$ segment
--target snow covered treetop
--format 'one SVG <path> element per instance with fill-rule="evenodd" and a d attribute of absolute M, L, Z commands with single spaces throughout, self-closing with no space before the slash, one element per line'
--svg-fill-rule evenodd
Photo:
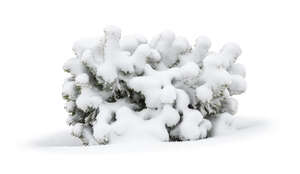
<path fill-rule="evenodd" d="M 220 117 L 230 118 L 237 110 L 237 101 L 231 96 L 243 93 L 246 89 L 245 74 L 244 66 L 235 62 L 241 53 L 240 47 L 233 43 L 225 44 L 219 52 L 210 52 L 211 41 L 206 37 L 198 37 L 192 47 L 185 38 L 177 36 L 172 31 L 165 31 L 156 36 L 149 42 L 143 36 L 135 35 L 121 36 L 121 29 L 111 26 L 104 29 L 104 36 L 99 38 L 82 39 L 76 42 L 73 47 L 75 57 L 68 60 L 63 67 L 66 72 L 70 73 L 70 77 L 65 80 L 62 93 L 63 97 L 66 101 L 65 108 L 69 114 L 67 122 L 72 128 L 72 134 L 82 140 L 83 144 L 88 145 L 114 143 L 129 141 L 173 141 L 196 140 L 213 135 L 215 122 Z"/>

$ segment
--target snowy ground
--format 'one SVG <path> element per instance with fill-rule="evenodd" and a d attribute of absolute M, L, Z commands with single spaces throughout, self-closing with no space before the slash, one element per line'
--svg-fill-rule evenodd
<path fill-rule="evenodd" d="M 272 171 L 275 170 L 273 164 L 280 171 L 293 171 L 290 169 L 285 169 L 285 167 L 280 167 L 281 160 L 268 161 L 274 155 L 284 156 L 275 150 L 283 144 L 275 144 L 274 135 L 277 129 L 276 123 L 262 119 L 265 117 L 244 116 L 238 115 L 232 125 L 237 129 L 228 131 L 210 138 L 197 141 L 164 143 L 137 143 L 117 144 L 101 146 L 81 146 L 79 141 L 71 136 L 66 129 L 48 134 L 48 135 L 33 137 L 25 145 L 19 146 L 15 160 L 20 164 L 20 167 L 32 172 L 53 173 L 59 172 L 76 173 L 102 172 L 107 173 L 173 173 L 201 173 L 201 171 L 208 171 L 212 173 L 249 173 L 249 174 Z M 26 160 L 30 158 L 30 162 Z M 11 169 L 16 171 L 16 168 Z"/>
<path fill-rule="evenodd" d="M 157 143 L 159 142 L 144 142 L 140 141 L 131 143 L 131 142 L 124 143 L 118 144 L 114 144 L 101 146 L 97 146 L 83 147 L 79 139 L 70 135 L 70 131 L 65 130 L 57 132 L 37 138 L 29 142 L 27 148 L 36 148 L 42 151 L 46 151 L 59 152 L 63 151 L 74 152 L 112 152 L 122 152 L 143 151 L 145 152 L 155 150 L 162 150 L 166 148 L 198 148 L 202 146 L 221 145 L 225 142 L 232 141 L 239 141 L 256 136 L 259 134 L 264 134 L 271 127 L 270 122 L 256 118 L 249 117 L 237 116 L 230 127 L 225 128 L 221 128 L 215 136 L 197 141 L 173 142 Z"/>

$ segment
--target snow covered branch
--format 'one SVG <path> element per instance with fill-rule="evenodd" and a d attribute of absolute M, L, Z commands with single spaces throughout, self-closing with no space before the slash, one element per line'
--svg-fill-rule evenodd
<path fill-rule="evenodd" d="M 75 43 L 73 47 L 75 57 L 68 60 L 63 67 L 66 72 L 70 73 L 70 77 L 65 80 L 62 94 L 66 102 L 65 108 L 69 115 L 67 122 L 72 128 L 72 134 L 82 140 L 83 144 L 88 145 L 114 143 L 126 141 L 174 141 L 195 140 L 208 137 L 214 128 L 214 120 L 219 117 L 230 118 L 237 110 L 237 102 L 232 96 L 245 92 L 246 87 L 244 66 L 235 62 L 241 53 L 240 47 L 233 43 L 225 44 L 219 52 L 210 52 L 211 41 L 205 37 L 199 37 L 192 47 L 185 38 L 177 36 L 172 31 L 166 31 L 154 37 L 149 43 L 145 37 L 132 35 L 122 37 L 120 28 L 111 26 L 104 29 L 104 36 L 100 38 L 84 39 Z"/>

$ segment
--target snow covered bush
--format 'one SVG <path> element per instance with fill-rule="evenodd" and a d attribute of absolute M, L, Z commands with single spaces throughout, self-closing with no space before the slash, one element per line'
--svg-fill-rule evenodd
<path fill-rule="evenodd" d="M 176 141 L 195 140 L 208 137 L 214 129 L 214 120 L 225 115 L 227 121 L 237 110 L 237 101 L 231 96 L 243 93 L 246 89 L 245 74 L 244 66 L 235 62 L 241 53 L 240 47 L 233 43 L 225 44 L 219 52 L 210 52 L 211 41 L 205 37 L 199 37 L 192 47 L 185 38 L 177 36 L 171 31 L 162 32 L 149 42 L 143 36 L 127 36 L 121 37 L 121 29 L 111 26 L 104 29 L 104 36 L 99 38 L 84 39 L 75 43 L 73 47 L 75 57 L 68 60 L 63 67 L 66 72 L 70 73 L 70 77 L 65 80 L 62 94 L 66 102 L 65 108 L 69 114 L 67 122 L 72 128 L 72 134 L 82 140 L 83 144 L 88 145 L 114 143 L 128 141 Z"/>

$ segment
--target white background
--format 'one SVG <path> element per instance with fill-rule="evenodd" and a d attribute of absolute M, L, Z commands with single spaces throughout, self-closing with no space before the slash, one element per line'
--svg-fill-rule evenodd
<path fill-rule="evenodd" d="M 1 105 L 0 138 L 0 173 L 109 173 L 257 173 L 299 173 L 300 130 L 299 99 L 300 19 L 300 5 L 295 1 L 258 0 L 244 1 L 205 1 L 195 0 L 173 1 L 154 0 L 144 1 L 140 0 L 76 1 L 48 0 L 50 1 L 32 0 L 2 0 L 0 4 L 0 99 Z M 61 86 L 66 75 L 62 69 L 63 63 L 73 55 L 71 48 L 74 41 L 85 36 L 100 36 L 104 27 L 111 24 L 119 26 L 125 34 L 141 33 L 149 39 L 164 29 L 171 29 L 178 35 L 186 36 L 191 42 L 199 35 L 206 35 L 212 39 L 212 50 L 218 50 L 225 43 L 229 41 L 237 42 L 241 45 L 243 53 L 239 60 L 247 69 L 248 92 L 238 97 L 240 104 L 237 116 L 263 122 L 262 128 L 234 136 L 196 142 L 155 145 L 144 148 L 127 146 L 120 150 L 120 147 L 47 147 L 47 145 L 37 145 L 32 142 L 55 136 L 61 136 L 59 132 L 68 130 L 65 121 L 67 114 L 63 109 L 64 102 L 61 97 Z"/>

